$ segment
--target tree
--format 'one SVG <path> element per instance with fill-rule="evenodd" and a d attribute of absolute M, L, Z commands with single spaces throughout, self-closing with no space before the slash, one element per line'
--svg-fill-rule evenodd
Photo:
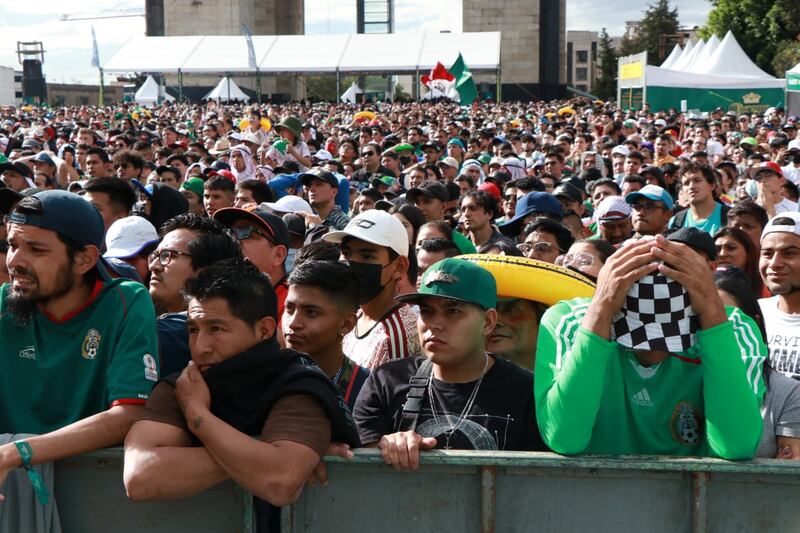
<path fill-rule="evenodd" d="M 334 75 L 314 75 L 305 77 L 306 91 L 308 98 L 322 100 L 320 101 L 337 102 L 340 95 L 336 95 L 336 79 Z M 353 76 L 342 76 L 340 83 L 340 89 L 342 92 L 346 90 L 356 78 Z"/>
<path fill-rule="evenodd" d="M 602 99 L 609 99 L 614 98 L 616 91 L 617 63 L 617 54 L 613 47 L 612 42 L 605 27 L 600 34 L 599 53 L 599 73 L 594 86 L 591 91 Z"/>
<path fill-rule="evenodd" d="M 773 71 L 779 76 L 783 76 L 786 71 L 792 68 L 800 62 L 800 42 L 788 40 L 778 44 L 772 63 Z"/>
<path fill-rule="evenodd" d="M 655 4 L 649 5 L 638 27 L 636 34 L 633 38 L 624 37 L 620 49 L 621 55 L 628 55 L 648 51 L 648 63 L 653 64 L 660 64 L 663 59 L 658 55 L 662 36 L 667 35 L 677 35 L 679 27 L 678 12 L 677 8 L 671 9 L 669 0 L 658 0 Z"/>
<path fill-rule="evenodd" d="M 706 25 L 700 33 L 705 39 L 715 33 L 719 38 L 731 31 L 745 52 L 764 70 L 772 74 L 782 76 L 783 72 L 775 68 L 784 63 L 785 59 L 779 59 L 777 66 L 773 61 L 780 52 L 783 58 L 791 53 L 792 43 L 798 43 L 800 38 L 800 3 L 796 0 L 710 0 L 712 5 Z"/>

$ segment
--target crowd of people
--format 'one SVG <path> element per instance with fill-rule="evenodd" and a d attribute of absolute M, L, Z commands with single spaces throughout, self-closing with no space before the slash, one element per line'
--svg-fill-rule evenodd
<path fill-rule="evenodd" d="M 175 499 L 194 495 L 229 478 L 257 496 L 264 529 L 275 523 L 277 508 L 295 501 L 306 482 L 326 481 L 324 454 L 350 456 L 354 447 L 378 447 L 385 462 L 399 469 L 418 469 L 420 452 L 431 448 L 619 454 L 696 455 L 738 460 L 759 457 L 800 459 L 800 147 L 796 119 L 778 108 L 742 114 L 720 109 L 700 115 L 666 111 L 617 109 L 613 104 L 580 99 L 556 103 L 477 103 L 469 108 L 446 102 L 355 105 L 194 105 L 1 108 L 0 113 L 0 253 L 0 333 L 0 489 L 9 504 L 30 488 L 16 478 L 47 476 L 46 465 L 62 458 L 125 443 L 124 484 L 131 500 Z M 593 298 L 565 297 L 554 306 L 498 292 L 494 276 L 469 258 L 472 254 L 498 254 L 549 263 L 596 286 Z M 32 483 L 41 502 L 48 489 L 42 481 Z"/>

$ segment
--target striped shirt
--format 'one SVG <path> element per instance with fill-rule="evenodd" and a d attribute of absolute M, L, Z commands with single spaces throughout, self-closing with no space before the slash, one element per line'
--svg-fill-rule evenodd
<path fill-rule="evenodd" d="M 347 357 L 360 366 L 369 369 L 373 369 L 389 361 L 413 357 L 417 357 L 422 355 L 416 326 L 417 314 L 409 305 L 405 304 L 394 308 L 368 331 L 361 336 L 357 335 L 355 329 L 346 335 L 343 340 L 343 350 Z M 363 313 L 359 311 L 359 319 Z"/>

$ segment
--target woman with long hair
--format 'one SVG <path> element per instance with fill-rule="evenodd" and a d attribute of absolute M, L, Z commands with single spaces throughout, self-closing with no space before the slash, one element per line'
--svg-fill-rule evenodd
<path fill-rule="evenodd" d="M 755 294 L 762 295 L 763 284 L 758 267 L 759 261 L 758 252 L 746 232 L 734 227 L 724 227 L 715 234 L 714 239 L 717 250 L 717 259 L 719 268 L 735 267 L 739 269 L 749 278 L 751 286 Z"/>

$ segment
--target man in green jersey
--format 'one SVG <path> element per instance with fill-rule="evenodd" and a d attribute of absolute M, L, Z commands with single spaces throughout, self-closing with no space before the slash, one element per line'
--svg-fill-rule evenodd
<path fill-rule="evenodd" d="M 716 456 L 728 459 L 748 459 L 754 455 L 761 433 L 760 405 L 764 387 L 761 371 L 767 350 L 755 324 L 738 309 L 722 307 L 707 262 L 690 247 L 659 235 L 632 243 L 611 256 L 599 273 L 595 297 L 561 302 L 547 311 L 543 318 L 537 343 L 535 394 L 538 422 L 544 441 L 558 453 L 644 454 Z M 646 294 L 645 280 L 654 280 L 667 280 L 671 292 L 679 284 L 678 291 L 661 300 Z M 666 311 L 668 319 L 658 323 L 654 318 Z M 650 312 L 651 321 L 641 318 Z M 636 315 L 643 320 L 636 326 Z"/>
<path fill-rule="evenodd" d="M 0 447 L 0 485 L 10 472 L 24 464 L 48 462 L 121 443 L 131 425 L 139 416 L 158 377 L 156 329 L 153 305 L 144 286 L 124 279 L 110 280 L 100 257 L 104 234 L 103 220 L 96 208 L 79 196 L 65 191 L 48 190 L 23 199 L 11 214 L 8 233 L 9 249 L 6 261 L 11 281 L 0 289 L 0 414 L 0 434 L 38 434 L 20 444 L 12 443 Z"/>

